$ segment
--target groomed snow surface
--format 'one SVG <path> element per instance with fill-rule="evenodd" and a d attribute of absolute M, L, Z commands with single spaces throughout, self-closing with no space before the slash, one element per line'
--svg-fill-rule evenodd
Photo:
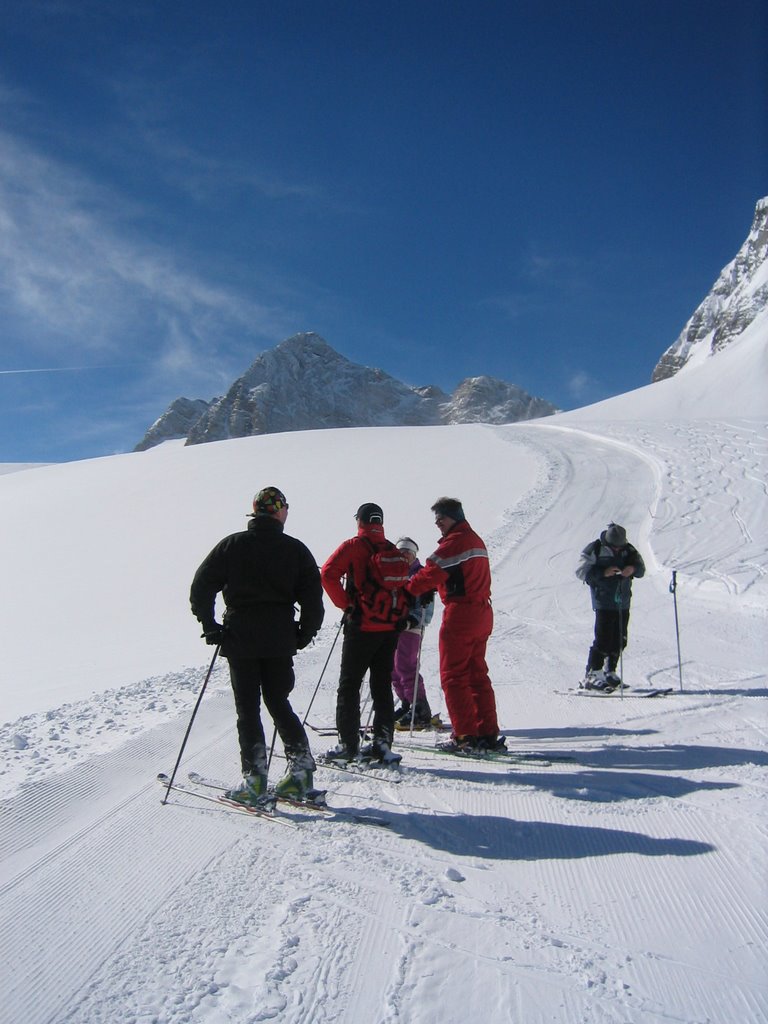
<path fill-rule="evenodd" d="M 760 1024 L 768 1019 L 766 964 L 766 705 L 766 507 L 765 340 L 752 339 L 660 385 L 548 421 L 508 427 L 397 428 L 274 435 L 188 448 L 171 443 L 150 452 L 0 474 L 5 544 L 2 580 L 3 680 L 0 956 L 5 967 L 1 1024 L 327 1024 L 464 1024 L 477 1022 Z M 163 807 L 156 772 L 171 771 L 211 656 L 186 605 L 191 574 L 216 540 L 243 525 L 253 491 L 274 482 L 289 495 L 288 531 L 304 539 L 320 562 L 354 529 L 353 511 L 365 499 L 383 503 L 390 537 L 409 532 L 428 554 L 438 537 L 428 507 L 440 493 L 456 494 L 489 547 L 494 578 L 495 629 L 488 657 L 508 747 L 541 757 L 514 766 L 455 760 L 419 750 L 401 733 L 402 772 L 366 777 L 319 769 L 315 777 L 334 807 L 385 816 L 389 829 L 291 809 L 281 815 L 293 828 L 179 793 Z M 579 552 L 614 518 L 646 556 L 648 575 L 636 583 L 624 678 L 633 687 L 673 687 L 673 695 L 656 699 L 580 697 L 566 692 L 581 676 L 593 626 L 588 591 L 573 576 Z M 200 708 L 181 768 L 235 781 L 238 761 L 226 665 L 218 664 Z M 339 654 L 337 613 L 331 608 L 316 644 L 296 658 L 295 708 L 303 715 L 329 661 L 308 718 L 313 725 L 332 723 Z M 439 609 L 424 641 L 423 668 L 434 710 L 444 709 L 436 668 Z M 670 581 L 677 570 L 682 692 Z M 279 741 L 271 769 L 275 780 L 284 770 Z M 316 751 L 334 741 L 312 733 Z"/>

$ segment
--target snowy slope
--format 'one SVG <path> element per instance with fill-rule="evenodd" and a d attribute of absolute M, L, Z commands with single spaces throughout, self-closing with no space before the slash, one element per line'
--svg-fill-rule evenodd
<path fill-rule="evenodd" d="M 0 952 L 8 969 L 0 1022 L 219 1024 L 226 1022 L 463 1024 L 467 1021 L 757 1024 L 768 1017 L 766 970 L 766 564 L 765 338 L 745 338 L 705 364 L 639 392 L 539 423 L 497 427 L 393 428 L 272 435 L 186 448 L 171 443 L 146 453 L 0 475 L 6 549 L 1 587 L 4 636 L 3 879 Z M 404 771 L 383 781 L 318 770 L 332 805 L 387 815 L 389 830 L 291 813 L 292 829 L 180 795 L 163 808 L 154 773 L 171 768 L 210 656 L 185 605 L 191 573 L 215 540 L 243 524 L 252 490 L 271 481 L 284 488 L 292 505 L 288 525 L 322 559 L 354 528 L 353 511 L 362 500 L 381 500 L 391 537 L 408 530 L 427 552 L 436 537 L 428 506 L 442 492 L 458 494 L 492 554 L 496 626 L 488 657 L 509 747 L 550 757 L 512 767 L 440 759 L 401 740 Z M 636 584 L 625 676 L 631 686 L 673 686 L 670 698 L 586 699 L 562 693 L 582 672 L 592 621 L 587 592 L 572 574 L 579 551 L 612 517 L 623 523 L 648 560 L 648 577 Z M 217 667 L 191 735 L 184 768 L 235 779 L 237 755 L 226 671 Z M 333 644 L 338 620 L 331 611 L 316 645 L 297 656 L 296 708 L 305 712 Z M 332 721 L 337 646 L 309 717 L 314 724 Z M 438 709 L 437 620 L 427 633 L 422 663 L 430 695 Z M 680 688 L 670 570 L 677 569 L 683 692 Z"/>

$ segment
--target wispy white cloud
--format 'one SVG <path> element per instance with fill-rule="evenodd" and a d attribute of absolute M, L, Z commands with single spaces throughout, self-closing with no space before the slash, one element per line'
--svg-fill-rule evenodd
<path fill-rule="evenodd" d="M 584 292 L 590 288 L 596 271 L 593 254 L 587 259 L 563 252 L 552 252 L 533 244 L 521 259 L 519 270 L 521 279 L 533 287 L 545 287 L 559 293 L 571 294 Z"/>
<path fill-rule="evenodd" d="M 286 311 L 205 279 L 182 266 L 176 256 L 136 234 L 134 208 L 75 169 L 40 153 L 8 133 L 0 133 L 0 305 L 16 323 L 25 324 L 28 344 L 39 352 L 60 352 L 63 340 L 68 353 L 121 355 L 129 337 L 133 348 L 153 350 L 162 361 L 166 349 L 178 353 L 180 335 L 186 336 L 190 362 L 207 362 L 222 334 L 235 331 L 272 340 L 280 333 L 286 319 Z"/>
<path fill-rule="evenodd" d="M 567 382 L 567 386 L 568 392 L 574 401 L 585 399 L 595 392 L 597 387 L 597 383 L 593 377 L 585 371 L 577 371 L 572 374 Z"/>

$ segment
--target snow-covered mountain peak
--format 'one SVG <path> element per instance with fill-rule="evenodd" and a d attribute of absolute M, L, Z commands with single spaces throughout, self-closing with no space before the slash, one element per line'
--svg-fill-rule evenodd
<path fill-rule="evenodd" d="M 739 339 L 748 327 L 760 324 L 768 337 L 768 196 L 757 201 L 753 222 L 749 234 L 736 256 L 721 272 L 710 292 L 696 310 L 673 345 L 663 355 L 652 372 L 652 381 L 656 382 L 674 375 L 685 366 L 695 364 L 719 352 Z"/>
<path fill-rule="evenodd" d="M 460 383 L 451 400 L 449 414 L 451 423 L 466 423 L 483 422 L 500 424 L 532 419 L 552 414 L 552 406 L 543 400 L 530 396 L 520 387 L 489 376 L 479 376 L 466 379 Z"/>
<path fill-rule="evenodd" d="M 180 419 L 177 400 L 153 426 L 135 450 L 144 450 L 171 438 L 185 438 L 189 445 L 246 436 L 313 429 L 368 426 L 405 426 L 479 422 L 508 423 L 553 414 L 557 409 L 550 403 L 529 395 L 519 387 L 487 377 L 465 379 L 452 397 L 433 385 L 414 387 L 398 380 L 380 369 L 354 363 L 336 351 L 315 332 L 300 332 L 288 338 L 270 350 L 261 353 L 243 375 L 235 381 L 224 396 L 200 405 L 199 415 L 190 423 Z"/>

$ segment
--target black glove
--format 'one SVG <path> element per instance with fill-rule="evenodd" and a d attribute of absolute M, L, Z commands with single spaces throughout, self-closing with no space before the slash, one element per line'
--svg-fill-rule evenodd
<path fill-rule="evenodd" d="M 215 646 L 220 646 L 223 642 L 226 636 L 227 631 L 225 626 L 219 624 L 214 621 L 213 622 L 204 624 L 202 636 L 208 645 Z"/>
<path fill-rule="evenodd" d="M 435 590 L 431 590 L 419 595 L 419 599 L 421 603 L 422 607 L 427 607 L 434 602 L 435 594 Z"/>
<path fill-rule="evenodd" d="M 309 633 L 304 631 L 300 625 L 301 624 L 295 623 L 296 633 L 296 645 L 298 650 L 302 650 L 308 646 L 312 641 L 314 639 L 315 633 Z"/>

